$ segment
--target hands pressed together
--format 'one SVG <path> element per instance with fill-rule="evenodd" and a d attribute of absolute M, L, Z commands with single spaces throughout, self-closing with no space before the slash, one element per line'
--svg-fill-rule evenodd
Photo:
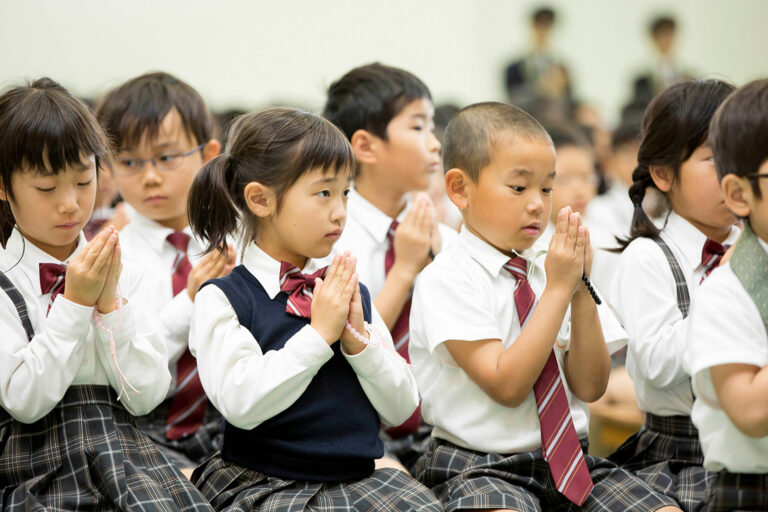
<path fill-rule="evenodd" d="M 554 233 L 551 240 L 545 262 L 545 269 L 547 277 L 547 286 L 560 289 L 568 294 L 568 297 L 573 297 L 575 293 L 588 293 L 587 287 L 580 287 L 582 274 L 590 275 L 592 260 L 592 251 L 589 238 L 589 233 L 578 212 L 573 212 L 570 207 L 565 207 L 559 212 Z"/>
<path fill-rule="evenodd" d="M 412 206 L 396 229 L 394 239 L 395 261 L 394 265 L 406 273 L 412 280 L 431 260 L 434 255 L 440 252 L 441 242 L 436 215 L 430 199 L 426 193 L 416 195 Z"/>
<path fill-rule="evenodd" d="M 194 300 L 197 292 L 202 284 L 208 280 L 226 276 L 231 272 L 235 265 L 236 258 L 235 250 L 232 245 L 227 245 L 226 251 L 213 250 L 204 256 L 190 271 L 187 280 L 187 292 L 191 300 Z"/>
<path fill-rule="evenodd" d="M 95 306 L 100 313 L 105 314 L 111 312 L 118 308 L 117 287 L 122 268 L 122 264 L 118 234 L 114 227 L 110 226 L 103 230 L 86 245 L 84 249 L 74 256 L 67 266 L 64 297 L 71 301 L 84 306 Z"/>

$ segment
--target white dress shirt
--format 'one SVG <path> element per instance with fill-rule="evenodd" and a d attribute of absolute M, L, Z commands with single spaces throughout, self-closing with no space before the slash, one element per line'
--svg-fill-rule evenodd
<path fill-rule="evenodd" d="M 727 470 L 736 473 L 768 473 L 768 437 L 756 438 L 747 436 L 736 427 L 723 410 L 713 386 L 709 369 L 714 366 L 729 364 L 745 364 L 764 368 L 768 363 L 768 334 L 758 309 L 729 265 L 725 264 L 710 275 L 698 293 L 696 304 L 691 313 L 691 325 L 688 338 L 688 356 L 696 398 L 691 414 L 692 420 L 698 429 L 704 455 L 704 466 L 711 471 Z M 760 240 L 761 247 L 768 252 L 768 244 Z"/>
<path fill-rule="evenodd" d="M 195 300 L 189 342 L 190 350 L 197 358 L 199 375 L 207 395 L 214 405 L 231 424 L 248 431 L 290 407 L 305 391 L 316 373 L 333 355 L 332 347 L 308 324 L 290 338 L 282 349 L 263 352 L 253 334 L 240 323 L 234 310 L 223 291 L 216 286 L 210 285 L 201 289 Z M 383 321 L 372 305 L 372 323 L 385 345 L 369 345 L 357 355 L 343 354 L 357 375 L 363 390 L 385 424 L 399 425 L 409 417 L 418 405 L 418 392 L 415 379 L 408 366 L 394 351 L 391 338 Z M 280 262 L 270 257 L 255 244 L 250 244 L 243 257 L 243 265 L 261 284 L 272 300 L 280 291 Z M 319 260 L 309 259 L 302 272 L 310 274 L 330 263 L 330 257 Z"/>
<path fill-rule="evenodd" d="M 348 249 L 357 259 L 357 271 L 361 281 L 367 286 L 373 300 L 377 297 L 384 285 L 386 277 L 385 272 L 385 256 L 389 248 L 387 234 L 393 219 L 380 210 L 351 188 L 347 205 L 347 223 L 340 238 L 335 244 L 334 251 L 341 254 Z M 439 223 L 438 228 L 441 238 L 441 250 L 445 250 L 457 241 L 457 232 L 449 227 Z M 401 223 L 412 204 L 408 203 L 405 209 L 398 215 L 397 220 Z"/>
<path fill-rule="evenodd" d="M 618 247 L 614 237 L 618 236 L 624 238 L 628 237 L 634 212 L 634 208 L 628 194 L 628 187 L 615 181 L 605 193 L 592 199 L 586 208 L 585 223 L 589 226 L 592 245 L 597 248 L 607 249 Z"/>
<path fill-rule="evenodd" d="M 514 300 L 515 279 L 502 267 L 510 258 L 476 236 L 463 227 L 456 244 L 440 254 L 421 274 L 416 283 L 410 319 L 411 338 L 410 356 L 422 396 L 422 413 L 426 421 L 434 425 L 433 435 L 463 447 L 489 453 L 510 453 L 531 451 L 541 447 L 540 425 L 533 389 L 521 405 L 513 408 L 500 405 L 491 398 L 457 364 L 443 343 L 448 340 L 474 341 L 488 339 L 500 339 L 504 348 L 510 347 L 522 332 Z M 543 292 L 546 281 L 544 266 L 546 247 L 538 243 L 520 255 L 528 261 L 528 280 L 537 298 Z M 609 352 L 617 350 L 626 344 L 626 335 L 608 308 L 599 305 L 598 310 Z M 588 435 L 588 406 L 570 392 L 567 382 L 563 380 L 576 431 L 582 439 Z M 570 307 L 566 314 L 553 347 L 560 367 L 570 344 Z"/>
<path fill-rule="evenodd" d="M 0 251 L 0 268 L 24 298 L 35 336 L 29 341 L 12 301 L 4 291 L 0 293 L 0 405 L 16 419 L 24 423 L 31 423 L 43 417 L 58 404 L 70 386 L 79 384 L 110 385 L 120 394 L 121 378 L 112 360 L 109 333 L 96 326 L 93 307 L 82 306 L 66 299 L 63 294 L 58 295 L 46 317 L 52 294 L 41 294 L 39 263 L 67 264 L 87 243 L 81 232 L 76 252 L 65 261 L 59 261 L 35 246 L 14 229 L 4 250 Z M 133 415 L 143 415 L 155 408 L 165 397 L 170 383 L 165 346 L 152 330 L 153 325 L 134 305 L 145 299 L 139 276 L 134 266 L 125 263 L 119 281 L 120 294 L 128 301 L 119 310 L 100 316 L 101 324 L 113 332 L 118 366 L 136 392 L 126 384 L 121 402 Z"/>
<path fill-rule="evenodd" d="M 637 238 L 622 252 L 609 296 L 613 307 L 629 336 L 626 367 L 633 380 L 638 404 L 641 410 L 661 416 L 690 415 L 693 402 L 688 371 L 684 364 L 690 317 L 684 319 L 678 307 L 674 276 L 662 249 L 650 238 Z M 671 249 L 685 277 L 692 305 L 697 299 L 699 284 L 706 270 L 701 264 L 701 253 L 707 237 L 686 220 L 672 211 L 665 228 L 661 232 L 661 237 Z M 733 244 L 738 236 L 739 230 L 734 226 L 724 244 Z"/>
<path fill-rule="evenodd" d="M 183 291 L 174 296 L 172 282 L 173 269 L 178 253 L 177 249 L 167 241 L 167 237 L 174 231 L 134 211 L 131 223 L 120 231 L 120 242 L 123 259 L 134 264 L 141 269 L 151 289 L 143 306 L 150 313 L 158 318 L 158 333 L 166 345 L 169 359 L 169 368 L 173 380 L 169 394 L 174 393 L 176 386 L 176 363 L 187 348 L 193 306 L 188 293 Z M 191 237 L 187 253 L 193 267 L 200 261 L 205 245 L 193 235 L 189 226 L 182 231 Z"/>

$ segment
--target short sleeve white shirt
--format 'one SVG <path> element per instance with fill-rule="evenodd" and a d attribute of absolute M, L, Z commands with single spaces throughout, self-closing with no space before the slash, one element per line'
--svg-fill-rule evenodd
<path fill-rule="evenodd" d="M 768 363 L 768 334 L 758 309 L 730 266 L 726 264 L 713 273 L 702 285 L 692 312 L 688 341 L 688 354 L 694 390 L 696 397 L 691 414 L 692 420 L 698 429 L 704 455 L 704 467 L 714 471 L 725 470 L 736 473 L 768 473 L 768 437 L 752 438 L 741 432 L 726 415 L 715 392 L 709 369 L 714 366 L 729 364 L 747 364 L 764 368 Z M 768 244 L 760 240 L 761 247 L 768 252 Z"/>
<path fill-rule="evenodd" d="M 664 252 L 655 242 L 647 238 L 637 238 L 622 253 L 612 283 L 609 298 L 616 314 L 629 335 L 629 340 L 626 367 L 633 380 L 638 404 L 641 410 L 661 416 L 690 415 L 693 402 L 688 370 L 685 365 L 685 354 L 691 317 L 684 319 L 678 307 L 675 280 Z M 661 232 L 661 237 L 673 253 L 685 278 L 692 306 L 696 302 L 700 283 L 706 269 L 701 263 L 706 236 L 686 220 L 673 212 L 669 217 L 666 227 Z M 731 245 L 738 238 L 739 230 L 735 226 L 723 244 Z M 717 268 L 708 279 L 717 273 Z"/>
<path fill-rule="evenodd" d="M 410 354 L 422 398 L 422 413 L 426 421 L 434 425 L 433 435 L 463 447 L 489 453 L 510 453 L 531 451 L 541 447 L 540 427 L 533 390 L 520 406 L 514 408 L 502 406 L 490 398 L 455 362 L 443 342 L 449 340 L 473 341 L 498 338 L 506 349 L 522 334 L 514 300 L 514 278 L 502 267 L 510 259 L 463 227 L 456 244 L 438 255 L 434 262 L 426 267 L 416 282 L 410 320 L 411 337 Z M 520 255 L 528 261 L 528 280 L 535 294 L 540 297 L 546 282 L 544 268 L 545 250 L 542 245 L 535 245 Z M 609 310 L 602 306 L 598 310 L 609 351 L 616 351 L 626 343 L 626 335 Z M 576 431 L 582 438 L 588 436 L 588 405 L 574 396 L 563 379 Z M 560 367 L 570 342 L 570 309 L 565 318 L 553 347 Z"/>

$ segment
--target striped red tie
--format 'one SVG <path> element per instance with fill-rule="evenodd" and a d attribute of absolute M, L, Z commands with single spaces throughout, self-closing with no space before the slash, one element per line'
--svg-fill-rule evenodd
<path fill-rule="evenodd" d="M 48 305 L 46 316 L 50 311 L 52 305 L 57 296 L 64 292 L 65 286 L 66 266 L 60 264 L 46 263 L 39 263 L 39 278 L 41 287 L 41 291 L 43 295 L 51 293 L 51 296 Z"/>
<path fill-rule="evenodd" d="M 406 361 L 410 363 L 408 348 L 410 336 L 409 333 L 409 322 L 412 298 L 410 293 L 396 322 L 391 330 L 391 334 L 394 344 L 396 350 Z M 390 436 L 395 439 L 401 438 L 417 431 L 420 423 L 420 405 L 414 412 L 410 418 L 405 421 L 402 425 L 395 427 L 391 427 L 387 431 Z M 393 220 L 386 235 L 388 242 L 388 248 L 385 254 L 385 276 L 387 275 L 394 264 L 395 260 L 394 239 L 396 229 L 399 224 L 398 220 Z"/>
<path fill-rule="evenodd" d="M 177 383 L 176 390 L 171 402 L 166 423 L 166 437 L 170 440 L 176 440 L 184 438 L 195 433 L 202 425 L 207 406 L 207 399 L 198 375 L 196 361 L 187 348 L 177 363 Z M 182 232 L 175 232 L 168 235 L 167 240 L 178 252 L 173 268 L 172 287 L 174 296 L 186 289 L 188 275 L 192 267 L 187 254 L 187 250 L 190 239 L 189 235 Z"/>
<path fill-rule="evenodd" d="M 311 310 L 312 292 L 314 288 L 316 278 L 324 278 L 329 267 L 324 267 L 310 275 L 304 274 L 297 267 L 290 263 L 283 261 L 281 262 L 280 277 L 280 287 L 281 291 L 289 294 L 286 306 L 286 312 L 292 315 L 310 319 L 311 317 Z"/>
<path fill-rule="evenodd" d="M 534 391 L 540 422 L 543 455 L 548 464 L 558 491 L 570 501 L 580 506 L 586 501 L 593 487 L 591 478 L 571 416 L 570 409 L 555 354 L 553 348 L 544 367 L 534 386 Z M 521 326 L 524 326 L 535 304 L 535 295 L 527 279 L 527 263 L 522 257 L 514 257 L 504 266 L 516 279 L 514 295 L 516 307 Z"/>
<path fill-rule="evenodd" d="M 705 272 L 700 281 L 700 284 L 709 276 L 714 269 L 718 267 L 727 249 L 728 248 L 713 240 L 708 238 L 705 243 L 702 249 L 702 255 L 701 262 L 702 266 L 706 268 Z"/>

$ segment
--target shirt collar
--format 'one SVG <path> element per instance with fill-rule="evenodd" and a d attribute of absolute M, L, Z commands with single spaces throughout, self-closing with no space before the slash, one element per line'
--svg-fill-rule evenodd
<path fill-rule="evenodd" d="M 265 252 L 255 243 L 251 243 L 246 249 L 242 259 L 242 263 L 245 267 L 261 284 L 271 299 L 274 299 L 280 291 L 280 274 L 281 262 L 271 257 Z M 309 258 L 306 264 L 301 273 L 311 274 L 321 268 L 330 264 L 333 256 L 329 256 L 318 259 Z"/>
<path fill-rule="evenodd" d="M 678 247 L 691 267 L 695 269 L 701 266 L 702 256 L 702 250 L 707 239 L 707 237 L 692 224 L 673 211 L 669 215 L 664 231 L 670 241 Z M 733 226 L 723 245 L 733 245 L 736 241 L 740 232 L 739 228 Z"/>
<path fill-rule="evenodd" d="M 486 269 L 493 277 L 498 277 L 501 270 L 510 258 L 506 255 L 485 241 L 476 236 L 463 225 L 459 234 L 459 242 L 473 259 Z M 530 274 L 537 258 L 546 253 L 546 249 L 542 245 L 537 242 L 530 248 L 517 254 L 528 262 L 528 274 Z"/>
<path fill-rule="evenodd" d="M 158 252 L 167 243 L 170 248 L 170 242 L 167 242 L 167 237 L 175 231 L 170 228 L 163 226 L 157 222 L 135 211 L 132 218 L 131 223 L 135 224 L 137 235 L 145 240 L 149 247 L 158 248 Z M 190 236 L 190 245 L 187 252 L 190 254 L 197 252 L 201 252 L 204 246 L 193 234 L 190 226 L 188 225 L 181 231 Z"/>
<path fill-rule="evenodd" d="M 377 243 L 382 244 L 386 241 L 387 234 L 392 223 L 393 219 L 387 215 L 363 197 L 352 188 L 349 195 L 348 202 L 348 209 L 354 211 L 356 220 L 363 226 Z M 410 200 L 402 212 L 398 215 L 397 220 L 401 221 L 411 205 Z"/>
<path fill-rule="evenodd" d="M 5 251 L 3 251 L 4 261 L 11 266 L 18 265 L 21 270 L 28 276 L 36 290 L 40 290 L 39 271 L 39 265 L 43 263 L 51 263 L 63 265 L 67 265 L 75 255 L 79 253 L 85 246 L 87 242 L 84 235 L 81 230 L 78 236 L 76 248 L 70 256 L 63 261 L 59 260 L 45 252 L 33 244 L 21 234 L 17 227 L 13 228 L 11 235 L 7 241 Z M 8 267 L 0 270 L 7 271 Z"/>

